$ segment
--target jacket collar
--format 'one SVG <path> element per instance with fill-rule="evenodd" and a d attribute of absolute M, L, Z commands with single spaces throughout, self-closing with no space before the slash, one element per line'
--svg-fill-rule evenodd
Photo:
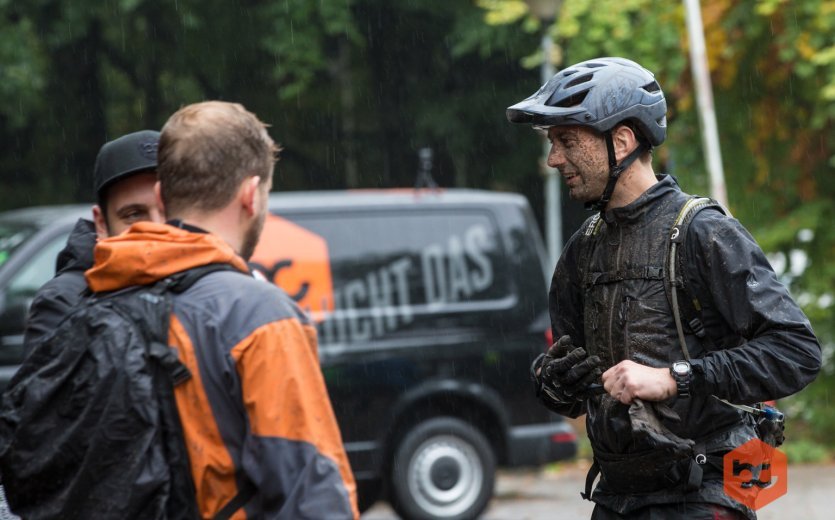
<path fill-rule="evenodd" d="M 90 268 L 94 264 L 93 255 L 93 250 L 96 244 L 97 237 L 94 223 L 89 220 L 81 218 L 76 223 L 68 238 L 65 248 L 59 253 L 56 262 L 56 274 L 61 274 L 68 271 L 84 271 Z"/>
<path fill-rule="evenodd" d="M 99 241 L 94 250 L 95 265 L 85 273 L 89 287 L 95 292 L 118 290 L 129 286 L 150 284 L 176 273 L 196 267 L 213 263 L 227 263 L 244 273 L 250 273 L 247 264 L 230 246 L 217 236 L 210 233 L 197 233 L 169 225 L 149 222 L 139 222 L 132 225 L 124 234 Z"/>
<path fill-rule="evenodd" d="M 603 220 L 608 224 L 624 224 L 636 221 L 642 218 L 650 208 L 652 208 L 658 201 L 674 192 L 681 191 L 675 179 L 671 175 L 662 174 L 656 176 L 658 182 L 649 188 L 630 204 L 622 207 L 606 210 L 602 215 Z"/>

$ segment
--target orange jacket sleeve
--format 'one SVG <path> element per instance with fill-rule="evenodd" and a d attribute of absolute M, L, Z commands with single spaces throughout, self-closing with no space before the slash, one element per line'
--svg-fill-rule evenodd
<path fill-rule="evenodd" d="M 241 383 L 242 395 L 248 426 L 242 460 L 243 469 L 259 490 L 265 501 L 265 514 L 273 513 L 292 518 L 359 518 L 356 499 L 356 487 L 318 361 L 315 331 L 312 327 L 290 318 L 269 323 L 259 328 L 233 348 L 231 352 Z M 275 511 L 270 511 L 271 500 L 275 503 Z"/>

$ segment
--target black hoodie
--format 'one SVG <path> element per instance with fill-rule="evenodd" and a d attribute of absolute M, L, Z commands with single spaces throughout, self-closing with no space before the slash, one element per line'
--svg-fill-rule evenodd
<path fill-rule="evenodd" d="M 83 273 L 93 265 L 93 252 L 96 242 L 96 234 L 93 222 L 80 218 L 72 230 L 65 247 L 59 254 L 56 261 L 56 276 L 40 288 L 34 299 L 28 314 L 24 338 L 24 351 L 27 355 L 31 350 L 30 346 L 41 339 L 49 332 L 55 329 L 62 319 L 76 306 L 87 286 Z"/>

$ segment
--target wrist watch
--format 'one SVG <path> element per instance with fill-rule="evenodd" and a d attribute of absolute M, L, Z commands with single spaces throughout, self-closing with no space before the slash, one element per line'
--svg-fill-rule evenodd
<path fill-rule="evenodd" d="M 684 360 L 680 360 L 672 363 L 670 370 L 672 376 L 676 383 L 678 395 L 679 398 L 690 398 L 690 386 L 692 370 L 690 363 Z"/>

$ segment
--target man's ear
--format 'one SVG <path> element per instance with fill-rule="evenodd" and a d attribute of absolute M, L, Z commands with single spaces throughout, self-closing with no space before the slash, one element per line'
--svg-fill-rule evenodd
<path fill-rule="evenodd" d="M 109 237 L 109 232 L 105 216 L 100 206 L 96 204 L 92 209 L 93 219 L 97 236 L 97 240 L 102 240 Z"/>
<path fill-rule="evenodd" d="M 249 177 L 244 180 L 240 189 L 240 195 L 239 195 L 241 203 L 248 216 L 253 216 L 257 211 L 257 196 L 261 180 L 260 176 L 252 176 L 254 177 Z"/>
<path fill-rule="evenodd" d="M 623 123 L 612 130 L 612 135 L 616 158 L 618 163 L 625 159 L 638 145 L 637 137 L 632 129 Z"/>
<path fill-rule="evenodd" d="M 154 191 L 155 201 L 158 208 L 163 215 L 165 215 L 165 209 L 163 201 L 161 194 L 161 184 L 159 180 L 157 180 L 154 185 Z"/>

